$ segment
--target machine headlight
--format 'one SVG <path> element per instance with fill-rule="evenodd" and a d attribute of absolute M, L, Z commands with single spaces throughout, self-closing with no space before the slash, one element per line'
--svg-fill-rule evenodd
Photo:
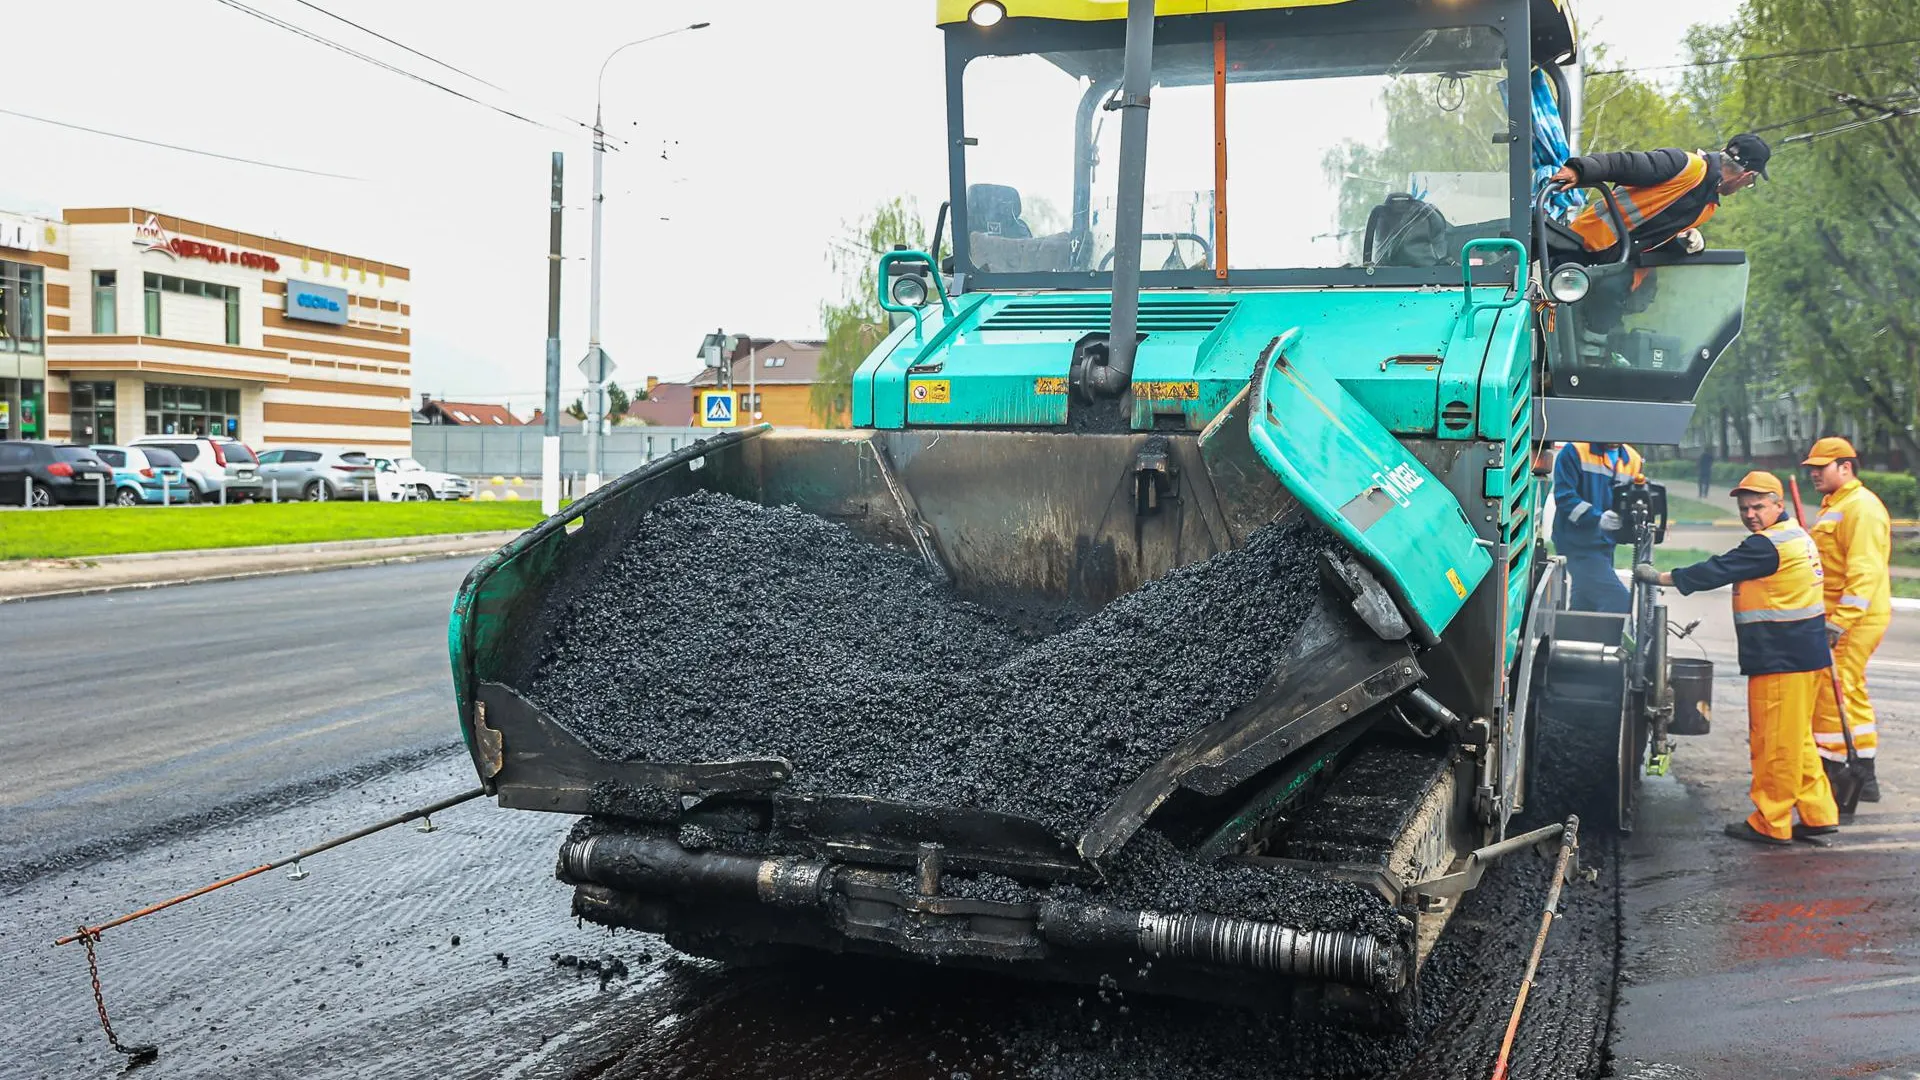
<path fill-rule="evenodd" d="M 1565 266 L 1554 272 L 1548 281 L 1548 292 L 1554 300 L 1564 303 L 1576 303 L 1587 295 L 1591 287 L 1590 277 L 1584 269 L 1577 266 Z"/>
<path fill-rule="evenodd" d="M 890 290 L 894 302 L 914 307 L 922 306 L 928 299 L 928 289 L 926 284 L 920 277 L 904 275 L 895 279 Z"/>
<path fill-rule="evenodd" d="M 1001 21 L 1005 15 L 1005 8 L 995 0 L 983 0 L 969 10 L 969 19 L 974 25 L 982 27 L 991 27 Z"/>

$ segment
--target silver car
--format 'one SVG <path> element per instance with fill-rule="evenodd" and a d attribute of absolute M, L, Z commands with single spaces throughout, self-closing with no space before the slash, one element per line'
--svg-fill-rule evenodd
<path fill-rule="evenodd" d="M 377 500 L 378 496 L 375 467 L 365 452 L 316 447 L 279 447 L 259 454 L 259 474 L 268 491 L 268 497 L 279 500 L 331 501 L 337 499 Z"/>

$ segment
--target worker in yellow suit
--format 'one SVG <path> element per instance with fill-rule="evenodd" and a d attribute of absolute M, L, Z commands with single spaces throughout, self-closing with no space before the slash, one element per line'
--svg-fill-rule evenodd
<path fill-rule="evenodd" d="M 1888 629 L 1891 613 L 1890 557 L 1891 543 L 1890 517 L 1882 501 L 1858 480 L 1856 450 L 1845 438 L 1829 437 L 1818 440 L 1803 463 L 1809 469 L 1815 487 L 1823 496 L 1820 512 L 1809 528 L 1823 561 L 1826 628 L 1844 701 L 1844 709 L 1865 779 L 1860 800 L 1878 803 L 1880 794 L 1874 770 L 1877 753 L 1877 719 L 1866 687 L 1866 666 Z M 1819 689 L 1813 713 L 1814 740 L 1830 775 L 1845 765 L 1846 753 L 1840 714 L 1830 680 Z"/>
<path fill-rule="evenodd" d="M 1733 617 L 1741 672 L 1748 677 L 1749 740 L 1754 813 L 1725 827 L 1726 834 L 1740 840 L 1781 846 L 1838 832 L 1839 812 L 1808 722 L 1820 684 L 1829 683 L 1830 653 L 1824 631 L 1820 556 L 1811 538 L 1786 510 L 1780 480 L 1770 472 L 1754 471 L 1733 488 L 1740 516 L 1751 534 L 1732 550 L 1694 565 L 1663 572 L 1646 562 L 1633 567 L 1634 580 L 1676 588 L 1683 595 L 1733 584 Z"/>

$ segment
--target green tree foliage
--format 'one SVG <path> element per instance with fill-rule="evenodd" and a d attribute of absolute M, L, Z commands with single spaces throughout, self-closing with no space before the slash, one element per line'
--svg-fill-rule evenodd
<path fill-rule="evenodd" d="M 572 403 L 566 407 L 565 412 L 571 418 L 578 421 L 584 421 L 586 417 L 586 411 L 581 398 L 577 397 Z"/>
<path fill-rule="evenodd" d="M 632 400 L 627 391 L 621 388 L 617 382 L 609 382 L 605 388 L 607 407 L 606 419 L 611 423 L 617 424 L 625 417 L 630 408 Z"/>
<path fill-rule="evenodd" d="M 1726 78 L 1725 113 L 1743 128 L 1776 127 L 1774 180 L 1739 210 L 1739 237 L 1753 256 L 1755 282 L 1749 305 L 1754 327 L 1779 354 L 1784 372 L 1812 390 L 1817 406 L 1854 417 L 1870 453 L 1896 449 L 1919 471 L 1920 322 L 1920 146 L 1920 90 L 1912 45 L 1877 46 L 1920 38 L 1920 5 L 1869 0 L 1748 0 L 1727 43 L 1736 56 L 1801 53 L 1778 61 L 1741 64 Z"/>
<path fill-rule="evenodd" d="M 929 233 L 912 199 L 898 197 L 879 206 L 857 222 L 847 224 L 848 237 L 829 246 L 829 263 L 842 280 L 842 296 L 838 301 L 821 304 L 821 319 L 826 333 L 817 378 L 810 391 L 809 405 L 818 422 L 827 427 L 842 426 L 851 403 L 852 376 L 890 329 L 875 292 L 874 271 L 880 255 L 899 244 L 924 250 Z"/>

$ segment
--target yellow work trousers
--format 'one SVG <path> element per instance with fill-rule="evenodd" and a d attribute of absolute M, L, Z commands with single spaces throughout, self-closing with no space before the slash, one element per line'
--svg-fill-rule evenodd
<path fill-rule="evenodd" d="M 1755 830 L 1779 839 L 1792 839 L 1793 812 L 1798 809 L 1801 821 L 1809 826 L 1838 825 L 1839 813 L 1808 724 L 1818 686 L 1829 679 L 1826 669 L 1812 671 L 1749 676 L 1747 693 L 1752 784 L 1750 794 L 1756 810 L 1746 819 Z"/>
<path fill-rule="evenodd" d="M 1882 641 L 1890 621 L 1890 612 L 1864 616 L 1833 646 L 1833 658 L 1844 699 L 1845 714 L 1850 726 L 1858 756 L 1867 759 L 1875 758 L 1877 750 L 1877 730 L 1876 717 L 1866 687 L 1866 669 L 1869 659 Z M 1818 689 L 1812 714 L 1812 728 L 1819 755 L 1834 761 L 1846 761 L 1845 745 L 1831 679 L 1827 679 Z"/>

